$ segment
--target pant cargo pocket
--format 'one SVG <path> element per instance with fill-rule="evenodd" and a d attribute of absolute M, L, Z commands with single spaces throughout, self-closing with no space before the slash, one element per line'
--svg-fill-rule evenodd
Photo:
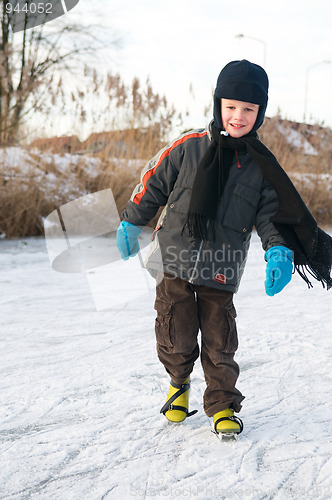
<path fill-rule="evenodd" d="M 237 315 L 236 310 L 233 304 L 226 309 L 226 313 L 228 330 L 227 335 L 225 336 L 224 353 L 235 353 L 238 347 L 238 337 L 236 323 L 236 319 Z"/>
<path fill-rule="evenodd" d="M 171 330 L 172 306 L 173 304 L 162 300 L 158 297 L 155 302 L 155 308 L 157 312 L 157 316 L 155 322 L 155 330 L 157 343 L 162 346 L 172 348 L 174 347 L 172 339 Z"/>

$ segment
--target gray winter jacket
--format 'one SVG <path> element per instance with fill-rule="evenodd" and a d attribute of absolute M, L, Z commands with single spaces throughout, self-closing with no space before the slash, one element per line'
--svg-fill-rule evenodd
<path fill-rule="evenodd" d="M 155 230 L 146 265 L 150 273 L 154 276 L 160 271 L 179 277 L 194 284 L 203 285 L 234 292 L 238 289 L 245 265 L 253 226 L 255 226 L 264 250 L 277 245 L 286 245 L 269 219 L 278 209 L 278 199 L 275 191 L 264 178 L 258 165 L 246 154 L 237 154 L 229 175 L 219 207 L 217 216 L 215 241 L 200 241 L 189 236 L 187 227 L 185 227 L 193 183 L 199 163 L 210 144 L 211 138 L 208 129 L 200 129 L 186 133 L 161 150 L 145 167 L 141 176 L 141 181 L 133 191 L 131 198 L 122 214 L 122 219 L 138 226 L 144 226 L 155 216 L 160 206 L 164 207 Z"/>

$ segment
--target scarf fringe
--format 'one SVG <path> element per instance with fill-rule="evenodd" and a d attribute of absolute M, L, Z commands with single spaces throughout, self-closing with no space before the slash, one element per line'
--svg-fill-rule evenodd
<path fill-rule="evenodd" d="M 316 271 L 310 264 L 305 264 L 307 265 L 295 265 L 295 269 L 296 271 L 300 276 L 307 284 L 309 289 L 314 287 L 310 280 L 307 274 L 311 275 L 314 279 L 321 282 L 323 288 L 325 289 L 326 286 L 327 290 L 329 290 L 332 286 L 332 278 L 326 277 L 322 277 L 321 274 Z"/>
<path fill-rule="evenodd" d="M 189 236 L 197 239 L 207 241 L 205 240 L 211 239 L 215 241 L 215 225 L 213 220 L 207 216 L 202 214 L 189 214 L 187 221 L 182 230 L 181 235 L 187 226 L 189 232 Z"/>

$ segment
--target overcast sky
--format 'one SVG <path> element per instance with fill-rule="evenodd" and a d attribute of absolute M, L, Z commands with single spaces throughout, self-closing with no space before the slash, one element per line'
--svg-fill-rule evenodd
<path fill-rule="evenodd" d="M 178 111 L 190 111 L 189 126 L 196 127 L 205 126 L 204 108 L 211 102 L 211 94 L 222 66 L 233 60 L 245 58 L 265 67 L 270 79 L 269 102 L 267 116 L 273 116 L 280 110 L 282 117 L 302 121 L 306 102 L 308 120 L 312 117 L 320 122 L 324 120 L 326 125 L 332 126 L 332 65 L 322 61 L 332 61 L 332 2 L 328 0 L 280 0 L 272 2 L 264 0 L 200 0 L 93 0 L 94 14 L 99 14 L 98 21 L 109 28 L 110 38 L 114 29 L 122 38 L 122 48 L 115 53 L 110 49 L 105 49 L 102 62 L 114 72 L 118 71 L 127 83 L 137 76 L 143 81 L 149 76 L 154 90 L 163 94 L 173 103 Z M 91 4 L 88 0 L 83 0 L 67 15 L 92 19 Z M 239 34 L 246 35 L 240 39 L 235 37 Z M 305 100 L 306 82 L 308 92 Z M 191 84 L 194 96 L 190 91 Z"/>

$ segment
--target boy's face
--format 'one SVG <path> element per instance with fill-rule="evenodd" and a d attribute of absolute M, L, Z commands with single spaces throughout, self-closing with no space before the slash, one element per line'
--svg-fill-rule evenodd
<path fill-rule="evenodd" d="M 231 136 L 235 138 L 239 138 L 249 133 L 252 129 L 256 121 L 259 109 L 259 105 L 241 101 L 227 99 L 221 98 L 221 113 L 222 123 L 225 130 Z"/>

